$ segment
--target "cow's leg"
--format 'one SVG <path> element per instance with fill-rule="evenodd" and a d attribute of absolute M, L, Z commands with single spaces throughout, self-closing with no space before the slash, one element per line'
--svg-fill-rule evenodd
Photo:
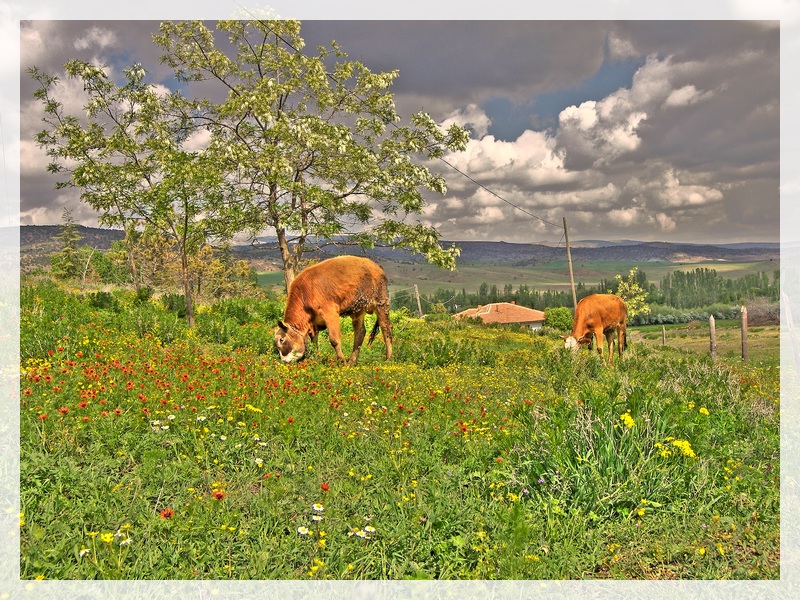
<path fill-rule="evenodd" d="M 602 356 L 603 352 L 603 342 L 604 336 L 603 327 L 594 328 L 593 332 L 595 340 L 596 348 L 599 355 Z"/>
<path fill-rule="evenodd" d="M 334 349 L 338 359 L 343 363 L 346 361 L 341 348 L 341 332 L 340 321 L 338 313 L 331 315 L 326 315 L 324 319 L 328 332 L 329 339 L 331 344 Z"/>
<path fill-rule="evenodd" d="M 392 351 L 392 327 L 390 319 L 388 306 L 384 305 L 377 306 L 376 315 L 378 324 L 382 332 L 385 345 L 385 355 L 387 360 L 391 359 Z"/>
<path fill-rule="evenodd" d="M 608 347 L 608 361 L 610 365 L 613 359 L 614 329 L 609 329 L 605 336 Z"/>
<path fill-rule="evenodd" d="M 361 346 L 366 336 L 365 318 L 365 314 L 361 313 L 360 315 L 353 315 L 351 318 L 353 326 L 354 334 L 353 350 L 349 360 L 349 364 L 356 365 Z"/>

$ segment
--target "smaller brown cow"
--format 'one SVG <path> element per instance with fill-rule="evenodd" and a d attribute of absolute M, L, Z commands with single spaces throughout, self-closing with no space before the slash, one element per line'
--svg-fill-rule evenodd
<path fill-rule="evenodd" d="M 584 298 L 577 304 L 573 322 L 573 328 L 570 336 L 565 337 L 565 348 L 577 349 L 578 345 L 586 345 L 591 344 L 592 336 L 596 339 L 597 352 L 602 355 L 603 336 L 608 344 L 608 360 L 610 364 L 613 356 L 613 336 L 617 334 L 617 348 L 620 359 L 626 343 L 626 331 L 627 309 L 625 302 L 618 296 L 611 294 L 594 294 Z"/>
<path fill-rule="evenodd" d="M 278 322 L 275 332 L 275 343 L 283 362 L 293 362 L 301 359 L 306 353 L 308 339 L 316 344 L 318 332 L 327 328 L 330 341 L 339 360 L 344 364 L 345 360 L 341 347 L 340 316 L 350 316 L 353 324 L 354 342 L 349 364 L 356 364 L 361 346 L 366 335 L 365 314 L 376 313 L 377 319 L 369 338 L 368 345 L 372 343 L 379 328 L 383 331 L 387 361 L 392 355 L 392 330 L 389 313 L 388 280 L 384 271 L 380 266 L 367 258 L 352 256 L 340 256 L 323 261 L 307 268 L 298 274 L 289 287 L 286 307 L 283 320 Z"/>

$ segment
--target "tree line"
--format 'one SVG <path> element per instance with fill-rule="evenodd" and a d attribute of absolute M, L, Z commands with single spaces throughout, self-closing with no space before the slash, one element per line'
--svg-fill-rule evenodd
<path fill-rule="evenodd" d="M 730 318 L 728 309 L 756 299 L 763 299 L 769 302 L 778 302 L 780 293 L 780 271 L 753 273 L 737 278 L 725 278 L 712 268 L 698 268 L 688 271 L 674 271 L 663 277 L 658 285 L 648 280 L 645 271 L 634 269 L 626 281 L 619 276 L 612 279 L 601 279 L 595 286 L 576 282 L 576 295 L 578 300 L 593 293 L 618 293 L 620 284 L 629 280 L 645 293 L 643 301 L 653 309 L 649 314 L 639 314 L 636 318 L 637 325 L 652 322 L 674 322 L 695 317 L 711 310 L 716 312 L 718 317 Z M 515 288 L 511 283 L 500 286 L 483 282 L 475 292 L 441 288 L 432 293 L 420 294 L 420 301 L 424 312 L 445 312 L 454 313 L 469 308 L 496 302 L 513 302 L 519 305 L 544 311 L 549 308 L 566 307 L 572 308 L 573 302 L 571 291 L 541 290 L 523 284 Z M 392 295 L 392 307 L 396 309 L 404 307 L 413 312 L 417 312 L 417 302 L 412 291 L 401 290 Z"/>

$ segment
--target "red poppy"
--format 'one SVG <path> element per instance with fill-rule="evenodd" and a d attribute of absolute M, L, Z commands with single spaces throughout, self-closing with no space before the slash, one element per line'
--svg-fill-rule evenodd
<path fill-rule="evenodd" d="M 218 500 L 222 500 L 225 496 L 225 493 L 221 490 L 217 489 L 213 491 L 212 495 L 213 495 L 214 499 Z"/>
<path fill-rule="evenodd" d="M 160 513 L 161 517 L 165 519 L 170 519 L 174 515 L 174 511 L 170 508 L 166 508 L 160 511 Z"/>
<path fill-rule="evenodd" d="M 294 422 L 294 418 L 293 417 L 289 417 L 288 419 L 288 423 L 290 423 L 290 424 Z"/>
<path fill-rule="evenodd" d="M 58 409 L 58 413 L 64 415 L 65 415 L 69 413 L 69 408 L 67 407 L 62 407 Z"/>
<path fill-rule="evenodd" d="M 329 485 L 326 483 L 322 483 L 320 487 L 325 492 L 329 491 Z"/>
<path fill-rule="evenodd" d="M 47 414 L 45 413 L 41 413 L 43 414 L 39 415 L 38 419 L 41 421 L 45 420 L 47 418 Z"/>

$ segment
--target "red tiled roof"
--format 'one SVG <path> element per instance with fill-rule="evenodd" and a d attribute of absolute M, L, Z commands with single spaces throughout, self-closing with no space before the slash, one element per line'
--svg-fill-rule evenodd
<path fill-rule="evenodd" d="M 477 317 L 482 319 L 484 323 L 524 323 L 543 322 L 545 318 L 544 312 L 510 303 L 504 302 L 499 303 L 494 303 L 465 310 L 455 315 L 455 318 L 470 317 Z"/>

